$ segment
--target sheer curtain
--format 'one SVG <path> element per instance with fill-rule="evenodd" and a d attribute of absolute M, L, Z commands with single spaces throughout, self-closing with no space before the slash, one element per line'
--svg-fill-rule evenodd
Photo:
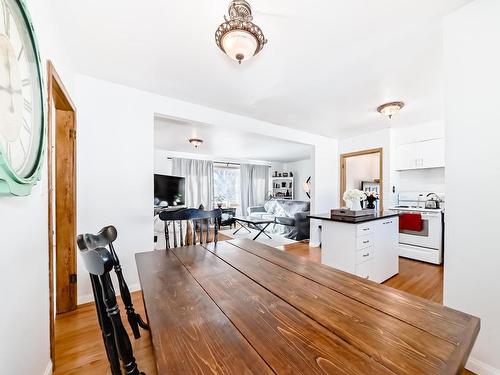
<path fill-rule="evenodd" d="M 248 207 L 256 205 L 263 205 L 266 201 L 269 189 L 269 167 L 264 165 L 240 164 L 241 186 L 241 204 L 242 214 L 246 217 Z"/>
<path fill-rule="evenodd" d="M 213 205 L 213 180 L 214 176 L 213 169 L 213 161 L 177 158 L 173 158 L 172 169 L 172 174 L 176 176 L 186 177 L 186 195 L 185 199 L 187 207 L 197 208 L 202 204 L 207 210 L 211 210 Z"/>

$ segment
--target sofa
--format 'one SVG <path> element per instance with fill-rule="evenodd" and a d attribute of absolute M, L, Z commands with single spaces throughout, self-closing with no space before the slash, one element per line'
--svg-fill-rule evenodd
<path fill-rule="evenodd" d="M 308 217 L 310 209 L 310 202 L 293 200 L 279 199 L 271 199 L 261 206 L 253 206 L 248 208 L 248 216 L 258 218 L 275 220 L 276 224 L 269 230 L 272 233 L 284 235 L 288 238 L 293 239 L 298 241 L 302 240 L 309 239 L 310 221 Z"/>

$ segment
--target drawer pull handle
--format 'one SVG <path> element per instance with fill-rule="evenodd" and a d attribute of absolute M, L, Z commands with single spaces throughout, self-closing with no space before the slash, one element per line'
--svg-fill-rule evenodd
<path fill-rule="evenodd" d="M 366 244 L 370 242 L 369 240 L 367 240 L 362 242 L 364 243 L 362 244 Z"/>
<path fill-rule="evenodd" d="M 362 255 L 364 256 L 362 257 L 367 257 L 371 254 L 367 253 Z"/>
<path fill-rule="evenodd" d="M 363 231 L 368 231 L 370 229 L 368 228 L 363 228 Z"/>

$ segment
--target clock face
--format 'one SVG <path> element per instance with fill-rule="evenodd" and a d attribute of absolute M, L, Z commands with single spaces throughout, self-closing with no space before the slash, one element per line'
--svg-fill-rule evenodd
<path fill-rule="evenodd" d="M 0 153 L 12 171 L 21 178 L 27 178 L 32 175 L 38 164 L 42 145 L 43 129 L 42 102 L 40 80 L 36 54 L 29 29 L 18 5 L 15 0 L 0 0 Z"/>

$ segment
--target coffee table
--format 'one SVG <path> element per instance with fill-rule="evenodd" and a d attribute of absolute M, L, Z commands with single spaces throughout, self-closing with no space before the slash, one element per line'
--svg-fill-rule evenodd
<path fill-rule="evenodd" d="M 246 223 L 248 227 L 252 227 L 260 231 L 252 240 L 255 240 L 262 234 L 266 235 L 269 239 L 273 238 L 267 234 L 264 230 L 271 224 L 275 223 L 274 217 L 273 219 L 261 219 L 253 217 L 247 216 L 235 216 L 234 218 L 235 222 L 241 226 L 232 234 L 235 234 L 243 228 L 250 233 L 252 232 L 248 228 L 243 225 Z"/>

